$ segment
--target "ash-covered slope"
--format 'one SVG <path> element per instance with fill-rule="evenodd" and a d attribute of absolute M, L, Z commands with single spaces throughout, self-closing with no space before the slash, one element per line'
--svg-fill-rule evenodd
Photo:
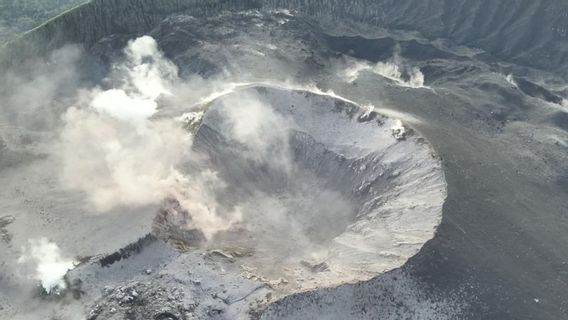
<path fill-rule="evenodd" d="M 316 17 L 320 20 L 363 23 L 373 28 L 399 29 L 418 32 L 429 40 L 446 39 L 455 44 L 465 45 L 483 50 L 490 60 L 497 59 L 551 71 L 568 70 L 568 4 L 561 0 L 532 1 L 528 0 L 427 0 L 382 0 L 336 1 L 286 0 L 246 0 L 238 1 L 216 0 L 95 0 L 80 7 L 65 13 L 28 33 L 4 48 L 14 57 L 22 56 L 22 51 L 33 54 L 58 47 L 64 43 L 73 42 L 89 46 L 102 37 L 118 33 L 143 33 L 148 31 L 169 14 L 182 13 L 198 16 L 214 15 L 224 11 L 280 9 L 297 10 L 299 14 Z"/>
<path fill-rule="evenodd" d="M 565 82 L 553 74 L 509 63 L 523 61 L 523 54 L 552 43 L 547 30 L 563 18 L 560 2 L 490 1 L 397 1 L 389 4 L 384 19 L 399 30 L 382 30 L 371 18 L 384 11 L 372 11 L 383 2 L 344 2 L 314 1 L 272 2 L 250 1 L 96 1 L 56 19 L 25 37 L 35 38 L 36 52 L 46 52 L 68 40 L 85 44 L 86 52 L 79 60 L 81 77 L 90 79 L 101 90 L 116 87 L 110 75 L 124 58 L 123 47 L 144 32 L 152 36 L 185 82 L 181 97 L 160 98 L 157 119 L 173 117 L 242 87 L 280 84 L 280 89 L 323 92 L 402 120 L 421 133 L 441 157 L 448 190 L 441 223 L 433 239 L 400 268 L 364 282 L 297 294 L 273 302 L 265 285 L 257 291 L 258 278 L 243 279 L 232 260 L 243 251 L 217 251 L 209 255 L 189 255 L 166 267 L 169 257 L 146 260 L 146 254 L 160 258 L 161 244 L 138 256 L 134 255 L 109 269 L 85 265 L 75 270 L 81 279 L 83 270 L 95 274 L 84 282 L 84 289 L 95 288 L 78 300 L 88 308 L 94 300 L 100 301 L 100 318 L 120 318 L 124 312 L 134 312 L 133 318 L 146 319 L 147 315 L 168 316 L 157 307 L 177 286 L 192 293 L 170 300 L 167 305 L 204 317 L 232 319 L 236 314 L 273 319 L 351 319 L 562 319 L 567 317 L 568 233 L 566 215 L 568 135 Z M 14 262 L 30 234 L 49 234 L 68 255 L 91 255 L 112 252 L 146 233 L 157 208 L 116 208 L 108 216 L 97 215 L 91 206 L 86 211 L 84 195 L 60 190 L 58 158 L 42 149 L 51 132 L 41 125 L 63 125 L 58 121 L 69 105 L 62 99 L 41 96 L 46 107 L 25 115 L 28 100 L 0 100 L 11 113 L 33 119 L 27 132 L 14 125 L 0 127 L 5 146 L 0 156 L 9 155 L 7 162 L 0 161 L 0 180 L 7 191 L 0 193 L 1 209 L 16 218 L 1 231 L 10 235 L 12 247 L 0 245 L 1 258 Z M 12 318 L 29 310 L 38 310 L 43 320 L 47 311 L 67 305 L 43 301 L 38 308 L 13 294 L 19 278 L 11 274 L 0 279 L 1 317 Z M 76 89 L 74 76 L 62 81 L 57 76 L 67 60 L 55 55 L 48 60 L 46 82 Z M 142 299 L 164 292 L 170 292 L 142 307 L 122 293 L 138 288 Z M 181 148 L 151 156 L 145 153 L 140 158 L 158 160 L 174 158 Z M 297 12 L 240 9 L 288 5 Z M 445 34 L 456 42 L 433 40 L 415 33 L 415 29 L 434 38 Z M 178 275 L 195 264 L 199 266 L 199 281 L 191 274 Z M 480 39 L 490 39 L 478 45 L 490 54 L 457 43 L 475 44 Z M 30 97 L 43 82 L 36 80 L 24 94 Z M 10 96 L 17 88 L 5 86 L 0 97 Z M 106 154 L 100 151 L 88 158 L 95 161 Z M 84 138 L 75 148 L 93 145 Z M 483 15 L 491 9 L 503 16 Z M 2 120 L 20 120 L 8 113 Z M 105 292 L 98 285 L 116 286 Z M 307 150 L 307 138 L 298 150 Z M 550 50 L 564 45 L 560 39 Z M 250 307 L 259 299 L 263 307 Z M 492 55 L 505 60 L 495 64 Z M 318 271 L 323 265 L 307 264 Z"/>

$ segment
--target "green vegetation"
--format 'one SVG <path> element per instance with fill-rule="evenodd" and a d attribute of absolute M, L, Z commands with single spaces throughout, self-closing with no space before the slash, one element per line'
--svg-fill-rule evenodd
<path fill-rule="evenodd" d="M 0 0 L 0 44 L 5 43 L 19 34 L 34 28 L 51 18 L 77 5 L 89 1 L 87 0 Z"/>

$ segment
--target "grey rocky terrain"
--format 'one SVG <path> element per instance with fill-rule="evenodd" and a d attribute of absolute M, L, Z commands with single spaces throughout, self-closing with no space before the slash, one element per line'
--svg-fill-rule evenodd
<path fill-rule="evenodd" d="M 561 319 L 568 316 L 567 293 L 568 92 L 565 85 L 567 5 L 560 1 L 200 1 L 95 0 L 59 17 L 1 49 L 0 58 L 5 73 L 1 80 L 0 201 L 0 318 L 25 319 L 411 319 Z M 47 294 L 45 277 L 35 277 L 28 240 L 47 237 L 46 248 L 65 257 L 54 262 L 73 266 L 62 284 L 53 279 L 55 293 Z M 124 97 L 100 100 L 116 90 L 126 93 L 122 105 L 137 103 L 150 114 L 110 112 L 105 106 Z M 140 69 L 145 83 L 158 83 L 149 89 L 136 82 Z M 144 179 L 130 183 L 129 171 Z M 71 144 L 75 140 L 109 142 Z M 90 144 L 110 146 L 90 151 Z M 164 178 L 154 183 L 153 174 Z"/>

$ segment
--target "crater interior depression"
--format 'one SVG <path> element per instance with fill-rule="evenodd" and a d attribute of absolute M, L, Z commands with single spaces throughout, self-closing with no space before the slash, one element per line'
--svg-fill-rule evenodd
<path fill-rule="evenodd" d="M 213 169 L 226 184 L 216 195 L 230 213 L 238 206 L 241 218 L 225 230 L 214 235 L 206 246 L 229 251 L 244 250 L 240 263 L 267 279 L 282 279 L 278 286 L 284 291 L 299 291 L 365 280 L 401 265 L 419 250 L 426 241 L 432 238 L 441 218 L 441 212 L 446 193 L 444 178 L 439 159 L 425 140 L 416 133 L 401 126 L 399 122 L 335 97 L 302 91 L 260 87 L 255 87 L 224 95 L 210 104 L 195 135 L 194 148 L 207 156 L 201 165 Z M 254 124 L 247 121 L 249 117 L 258 117 Z M 191 237 L 187 245 L 196 245 Z M 238 112 L 239 117 L 227 116 Z"/>

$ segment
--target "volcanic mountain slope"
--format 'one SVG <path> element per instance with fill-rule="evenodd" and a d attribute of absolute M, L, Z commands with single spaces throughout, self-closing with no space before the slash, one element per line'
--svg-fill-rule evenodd
<path fill-rule="evenodd" d="M 376 141 L 397 141 L 410 126 L 425 143 L 430 143 L 442 161 L 447 190 L 442 220 L 434 238 L 400 268 L 354 284 L 297 293 L 272 301 L 283 281 L 264 278 L 252 269 L 240 269 L 234 262 L 248 254 L 238 249 L 182 253 L 156 240 L 142 241 L 102 260 L 95 258 L 68 274 L 70 293 L 62 301 L 85 308 L 88 315 L 102 318 L 119 318 L 128 313 L 135 319 L 153 316 L 161 319 L 190 317 L 231 318 L 238 316 L 271 319 L 299 318 L 424 319 L 561 319 L 567 316 L 567 239 L 566 217 L 568 133 L 566 129 L 566 89 L 561 71 L 565 69 L 564 6 L 560 1 L 358 1 L 347 2 L 311 1 L 96 1 L 57 18 L 4 50 L 4 55 L 13 58 L 15 50 L 34 47 L 33 53 L 48 52 L 68 41 L 83 44 L 86 53 L 77 55 L 78 77 L 61 77 L 63 83 L 79 83 L 79 88 L 113 88 L 115 66 L 126 58 L 122 48 L 144 33 L 151 36 L 193 94 L 179 99 L 166 95 L 157 100 L 161 110 L 154 118 L 169 118 L 191 110 L 189 128 L 197 128 L 192 121 L 227 93 L 262 86 L 278 90 L 314 92 L 362 107 L 358 116 L 373 111 L 404 122 L 387 128 L 393 135 Z M 72 256 L 106 255 L 147 234 L 159 203 L 140 208 L 117 208 L 109 215 L 94 215 L 94 208 L 85 209 L 85 198 L 62 188 L 58 181 L 58 160 L 42 148 L 61 124 L 54 120 L 64 113 L 70 94 L 65 89 L 46 108 L 54 108 L 56 114 L 34 118 L 33 126 L 1 126 L 5 146 L 0 151 L 3 159 L 26 159 L 7 162 L 0 175 L 7 192 L 1 194 L 0 204 L 16 220 L 3 228 L 11 236 L 12 247 L 0 247 L 9 267 L 17 258 L 30 233 L 46 234 Z M 24 311 L 13 291 L 0 290 L 4 318 Z M 20 100 L 5 99 L 5 124 L 22 115 Z M 1 288 L 17 288 L 17 273 L 10 273 L 0 281 Z M 37 314 L 63 306 L 62 302 L 35 299 L 44 309 Z M 317 261 L 304 264 L 325 276 L 325 265 Z M 64 66 L 52 53 L 48 71 Z M 12 86 L 2 85 L 3 97 L 10 97 Z"/>
<path fill-rule="evenodd" d="M 510 0 L 492 1 L 488 0 L 430 1 L 409 0 L 399 1 L 378 1 L 366 0 L 346 2 L 342 1 L 318 1 L 254 0 L 232 1 L 223 0 L 205 1 L 199 0 L 183 1 L 173 0 L 161 1 L 139 0 L 95 0 L 57 18 L 25 36 L 20 45 L 38 45 L 39 50 L 56 47 L 66 42 L 77 42 L 91 45 L 103 36 L 116 33 L 135 33 L 146 32 L 169 14 L 186 13 L 197 16 L 214 15 L 225 10 L 257 9 L 261 10 L 282 8 L 299 11 L 324 21 L 352 21 L 366 24 L 374 29 L 381 28 L 416 31 L 428 39 L 448 45 L 458 44 L 481 49 L 491 56 L 524 65 L 551 70 L 567 69 L 568 5 L 560 0 L 531 1 L 527 0 Z M 21 48 L 16 46 L 13 50 L 16 57 Z M 52 44 L 46 46 L 45 41 Z"/>

